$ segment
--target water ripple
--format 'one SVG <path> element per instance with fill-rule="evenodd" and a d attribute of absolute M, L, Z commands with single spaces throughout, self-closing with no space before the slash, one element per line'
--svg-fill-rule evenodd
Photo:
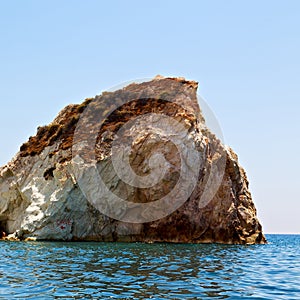
<path fill-rule="evenodd" d="M 83 243 L 25 243 L 1 242 L 0 289 L 0 299 L 77 299 L 81 298 L 90 299 L 208 299 L 300 299 L 300 293 L 299 285 L 300 279 L 300 235 L 268 235 L 269 244 L 254 246 L 201 245 L 143 244 Z"/>

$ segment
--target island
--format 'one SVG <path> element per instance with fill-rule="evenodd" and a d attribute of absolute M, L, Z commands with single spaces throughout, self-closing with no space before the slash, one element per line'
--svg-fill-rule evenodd
<path fill-rule="evenodd" d="M 0 169 L 0 231 L 2 239 L 31 241 L 40 240 L 74 241 L 198 243 L 261 244 L 266 243 L 251 195 L 246 174 L 233 150 L 224 144 L 207 126 L 197 99 L 198 83 L 184 78 L 172 78 L 157 76 L 153 80 L 137 83 L 84 100 L 81 104 L 67 105 L 50 124 L 38 128 L 37 133 L 21 146 L 20 150 L 12 160 Z"/>

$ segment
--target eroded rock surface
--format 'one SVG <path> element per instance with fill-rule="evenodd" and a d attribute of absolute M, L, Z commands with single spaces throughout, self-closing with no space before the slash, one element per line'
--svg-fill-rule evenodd
<path fill-rule="evenodd" d="M 248 187 L 248 182 L 245 172 L 238 162 L 237 155 L 228 147 L 224 146 L 216 136 L 207 129 L 197 101 L 197 83 L 180 78 L 166 78 L 158 77 L 151 81 L 138 84 L 132 84 L 122 89 L 86 100 L 81 105 L 70 105 L 63 109 L 50 125 L 38 128 L 36 135 L 20 147 L 20 152 L 8 164 L 0 169 L 0 232 L 4 232 L 9 239 L 124 241 L 205 243 L 210 242 L 252 244 L 266 242 Z M 129 159 L 130 168 L 121 168 L 124 178 L 120 178 L 114 167 L 114 157 L 124 156 L 124 144 L 130 147 Z M 137 180 L 142 180 L 147 176 L 152 180 L 159 178 L 159 182 L 146 187 L 126 181 L 132 179 L 133 173 L 137 175 Z M 134 208 L 155 202 L 172 194 L 162 207 L 140 211 Z M 125 204 L 103 208 L 107 202 L 113 203 L 115 196 L 134 203 L 130 209 Z M 95 178 L 99 174 L 110 192 L 100 197 L 102 188 L 95 185 Z M 171 127 L 175 129 L 176 125 L 184 127 L 185 133 L 171 132 Z M 187 186 L 195 178 L 195 184 L 185 200 Z M 191 177 L 185 179 L 179 189 L 174 192 L 183 174 Z M 163 210 L 170 213 L 158 218 Z M 159 128 L 154 124 L 160 124 L 163 128 Z M 107 210 L 114 210 L 113 214 Z"/>

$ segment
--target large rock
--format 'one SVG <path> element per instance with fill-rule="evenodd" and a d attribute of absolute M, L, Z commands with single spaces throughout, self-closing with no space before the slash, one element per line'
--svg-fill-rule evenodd
<path fill-rule="evenodd" d="M 205 243 L 209 242 L 232 243 L 264 243 L 265 240 L 248 187 L 248 182 L 245 172 L 239 164 L 236 154 L 207 129 L 197 101 L 197 83 L 180 78 L 166 78 L 158 77 L 151 81 L 130 85 L 114 92 L 106 92 L 92 99 L 86 99 L 81 105 L 68 105 L 50 125 L 38 128 L 36 136 L 30 137 L 10 163 L 0 169 L 0 231 L 11 239 L 125 241 Z"/>

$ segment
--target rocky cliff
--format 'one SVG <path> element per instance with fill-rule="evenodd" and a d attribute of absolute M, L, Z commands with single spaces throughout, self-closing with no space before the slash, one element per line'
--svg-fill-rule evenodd
<path fill-rule="evenodd" d="M 34 240 L 66 240 L 173 242 L 205 243 L 210 242 L 250 244 L 266 242 L 256 215 L 256 210 L 248 188 L 248 182 L 245 172 L 238 162 L 237 156 L 230 148 L 223 145 L 220 141 L 206 126 L 197 99 L 197 83 L 180 78 L 167 78 L 157 77 L 151 81 L 134 84 L 113 92 L 105 92 L 78 105 L 70 105 L 63 109 L 50 125 L 37 128 L 37 134 L 21 146 L 18 154 L 5 166 L 0 169 L 0 229 L 5 239 Z"/>

